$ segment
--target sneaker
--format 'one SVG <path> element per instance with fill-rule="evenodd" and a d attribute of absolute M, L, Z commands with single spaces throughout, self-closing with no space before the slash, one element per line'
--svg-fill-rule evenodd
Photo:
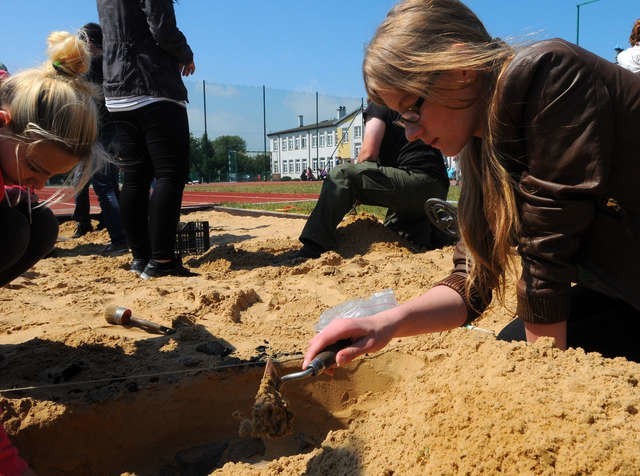
<path fill-rule="evenodd" d="M 118 256 L 126 253 L 130 250 L 125 242 L 120 242 L 116 243 L 111 243 L 104 248 L 101 252 L 101 255 L 106 256 Z"/>
<path fill-rule="evenodd" d="M 131 263 L 130 267 L 130 271 L 140 276 L 143 272 L 147 266 L 148 260 L 140 258 L 134 258 Z"/>
<path fill-rule="evenodd" d="M 167 262 L 158 262 L 152 258 L 146 266 L 140 276 L 141 278 L 146 280 L 164 276 L 176 276 L 185 277 L 196 276 L 197 274 L 192 272 L 183 266 L 179 260 L 174 260 Z"/>
<path fill-rule="evenodd" d="M 78 222 L 76 229 L 73 235 L 72 236 L 73 238 L 77 238 L 81 237 L 90 232 L 93 231 L 93 226 L 89 223 L 84 223 Z"/>

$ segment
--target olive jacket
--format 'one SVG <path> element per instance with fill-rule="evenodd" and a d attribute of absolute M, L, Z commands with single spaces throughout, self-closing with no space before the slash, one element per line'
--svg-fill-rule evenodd
<path fill-rule="evenodd" d="M 555 39 L 537 43 L 519 51 L 501 76 L 497 85 L 496 146 L 504 166 L 514 180 L 521 224 L 517 247 L 522 262 L 522 273 L 517 285 L 517 315 L 526 322 L 551 323 L 566 320 L 570 312 L 570 287 L 576 283 L 626 302 L 640 310 L 640 76 L 568 42 Z M 460 243 L 454 255 L 454 272 L 440 283 L 457 290 L 467 302 L 469 321 L 486 307 L 491 297 L 491 290 L 474 289 L 469 298 L 464 291 L 467 266 L 464 245 Z"/>

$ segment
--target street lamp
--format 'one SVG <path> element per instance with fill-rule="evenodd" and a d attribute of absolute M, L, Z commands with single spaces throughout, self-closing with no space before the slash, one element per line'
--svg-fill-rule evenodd
<path fill-rule="evenodd" d="M 577 14 L 576 35 L 576 45 L 579 45 L 580 17 L 580 7 L 589 4 L 594 3 L 599 1 L 601 0 L 589 0 L 576 4 L 577 10 Z"/>

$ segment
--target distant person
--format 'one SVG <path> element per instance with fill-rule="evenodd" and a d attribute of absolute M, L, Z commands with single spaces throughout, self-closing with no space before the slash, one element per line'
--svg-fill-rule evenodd
<path fill-rule="evenodd" d="M 637 19 L 634 24 L 629 39 L 630 47 L 620 52 L 617 56 L 617 63 L 624 68 L 635 73 L 640 73 L 640 19 Z"/>
<path fill-rule="evenodd" d="M 120 196 L 121 217 L 133 257 L 130 269 L 144 279 L 170 275 L 177 276 L 193 275 L 175 254 L 176 234 L 184 188 L 189 169 L 189 128 L 186 108 L 187 92 L 181 78 L 195 73 L 193 54 L 183 33 L 177 28 L 173 2 L 166 0 L 148 0 L 141 2 L 122 0 L 97 0 L 98 12 L 104 36 L 103 45 L 104 89 L 106 104 L 116 125 L 115 141 L 119 163 L 123 172 L 123 185 Z M 150 195 L 151 185 L 155 179 L 155 187 Z"/>
<path fill-rule="evenodd" d="M 0 189 L 2 193 L 0 202 L 0 285 L 5 286 L 32 266 L 52 250 L 58 234 L 58 221 L 49 208 L 38 203 L 32 191 L 43 187 L 51 176 L 67 173 L 80 163 L 86 164 L 86 173 L 79 185 L 87 181 L 100 155 L 92 150 L 98 134 L 98 112 L 93 99 L 93 88 L 81 78 L 88 70 L 90 58 L 84 43 L 78 36 L 65 32 L 53 32 L 48 39 L 49 61 L 40 67 L 19 72 L 0 81 Z M 0 426 L 0 475 L 33 475 L 26 462 L 20 457 Z"/>
<path fill-rule="evenodd" d="M 356 203 L 379 206 L 388 208 L 384 225 L 402 234 L 415 243 L 427 248 L 442 246 L 443 242 L 429 222 L 424 211 L 425 201 L 430 198 L 446 199 L 449 186 L 443 157 L 440 152 L 419 140 L 410 142 L 406 139 L 403 128 L 396 124 L 399 115 L 385 107 L 370 102 L 364 112 L 366 123 L 362 145 L 356 164 L 346 163 L 333 168 L 323 183 L 319 198 L 303 229 L 299 239 L 304 245 L 297 255 L 304 258 L 317 258 L 322 253 L 336 247 L 336 227 Z"/>
<path fill-rule="evenodd" d="M 7 68 L 4 63 L 0 63 L 0 81 L 5 78 L 9 76 L 9 72 Z"/>
<path fill-rule="evenodd" d="M 110 242 L 100 253 L 111 257 L 129 252 L 125 234 L 120 217 L 118 169 L 114 163 L 106 162 L 103 167 L 95 172 L 91 179 L 91 184 L 98 198 L 101 207 L 100 222 L 106 229 L 110 238 Z M 102 69 L 102 45 L 103 37 L 101 27 L 95 23 L 88 23 L 80 29 L 92 55 L 90 70 L 85 78 L 99 87 L 100 96 L 97 102 L 100 113 L 100 135 L 99 140 L 106 151 L 114 151 L 112 145 L 114 125 L 109 112 L 106 108 L 102 91 L 103 74 Z M 73 236 L 77 238 L 93 230 L 90 217 L 89 186 L 88 182 L 76 196 L 73 219 L 77 221 L 76 231 Z M 80 168 L 77 172 L 80 176 L 82 172 Z"/>
<path fill-rule="evenodd" d="M 309 166 L 306 170 L 306 180 L 311 181 L 315 181 L 316 179 L 315 175 L 314 175 L 312 170 Z"/>
<path fill-rule="evenodd" d="M 464 174 L 458 212 L 461 238 L 453 254 L 453 271 L 420 296 L 387 311 L 356 319 L 335 319 L 314 337 L 305 355 L 304 366 L 325 346 L 346 338 L 352 342 L 335 356 L 340 366 L 358 356 L 380 350 L 393 338 L 452 329 L 473 321 L 486 309 L 494 295 L 504 298 L 507 284 L 516 290 L 515 311 L 518 317 L 498 334 L 501 339 L 534 342 L 541 337 L 553 338 L 556 348 L 578 347 L 610 357 L 621 356 L 640 362 L 640 272 L 640 197 L 636 186 L 640 180 L 640 133 L 640 82 L 637 77 L 597 55 L 561 39 L 551 39 L 516 48 L 490 35 L 478 17 L 458 0 L 403 0 L 394 6 L 376 32 L 365 53 L 363 75 L 368 96 L 400 113 L 408 139 L 420 139 L 439 147 L 447 156 L 459 155 Z M 519 256 L 519 279 L 512 281 L 512 271 Z"/>

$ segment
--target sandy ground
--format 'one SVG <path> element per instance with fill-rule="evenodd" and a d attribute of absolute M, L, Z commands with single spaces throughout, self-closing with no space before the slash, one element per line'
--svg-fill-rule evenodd
<path fill-rule="evenodd" d="M 300 264 L 290 259 L 305 220 L 267 216 L 244 216 L 208 210 L 183 217 L 184 221 L 207 220 L 211 228 L 211 247 L 205 254 L 186 257 L 185 264 L 199 275 L 187 278 L 167 277 L 145 282 L 128 271 L 130 256 L 102 257 L 96 254 L 108 241 L 104 230 L 72 240 L 73 223 L 64 223 L 55 254 L 0 291 L 0 407 L 3 422 L 22 454 L 40 474 L 237 475 L 301 475 L 546 474 L 640 474 L 640 367 L 623 359 L 607 359 L 575 349 L 559 352 L 543 339 L 534 346 L 496 341 L 490 333 L 464 329 L 392 341 L 385 350 L 337 371 L 333 378 L 323 376 L 284 384 L 280 391 L 294 417 L 290 436 L 274 439 L 239 436 L 239 423 L 250 416 L 267 356 L 273 357 L 281 373 L 297 371 L 315 322 L 326 308 L 391 287 L 401 302 L 419 294 L 449 272 L 451 249 L 419 252 L 368 217 L 351 217 L 342 224 L 340 250 Z M 106 322 L 104 314 L 108 305 L 124 306 L 140 317 L 177 330 L 168 336 Z M 494 305 L 475 325 L 496 332 L 511 319 L 512 311 Z M 515 304 L 511 293 L 507 307 Z"/>

